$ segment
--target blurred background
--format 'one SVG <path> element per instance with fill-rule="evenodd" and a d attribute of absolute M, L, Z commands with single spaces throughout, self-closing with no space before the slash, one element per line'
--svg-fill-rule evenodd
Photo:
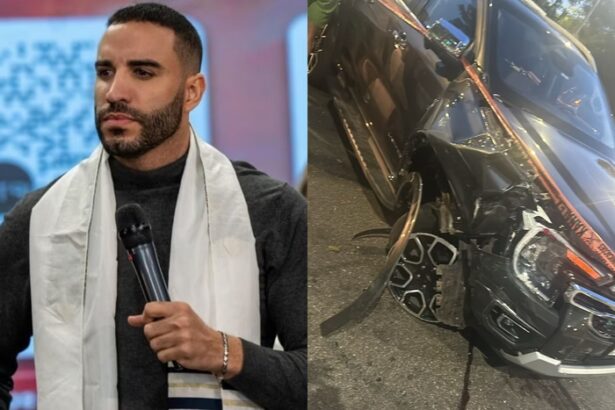
<path fill-rule="evenodd" d="M 191 120 L 200 135 L 232 159 L 245 160 L 276 178 L 297 186 L 303 177 L 307 159 L 307 133 L 306 34 L 307 28 L 306 3 L 302 0 L 158 0 L 187 15 L 199 30 L 205 47 L 203 67 L 208 85 L 205 101 L 191 114 Z M 0 10 L 0 219 L 26 193 L 50 182 L 88 155 L 99 142 L 94 125 L 93 102 L 94 62 L 97 44 L 105 29 L 106 18 L 117 9 L 135 2 L 115 0 L 80 1 L 76 0 L 1 0 Z M 34 409 L 36 405 L 34 366 L 31 347 L 20 356 L 20 367 L 15 377 L 12 409 Z"/>

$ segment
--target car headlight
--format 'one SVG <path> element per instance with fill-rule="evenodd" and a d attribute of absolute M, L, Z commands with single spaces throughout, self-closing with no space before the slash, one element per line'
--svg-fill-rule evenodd
<path fill-rule="evenodd" d="M 513 257 L 514 269 L 518 279 L 543 300 L 552 302 L 555 296 L 553 282 L 560 273 L 565 253 L 565 249 L 562 244 L 554 240 L 550 235 L 546 235 L 543 229 L 530 231 L 520 242 L 516 249 Z"/>
<path fill-rule="evenodd" d="M 610 280 L 610 276 L 602 273 L 583 257 L 577 253 L 559 233 L 549 228 L 539 227 L 530 230 L 519 242 L 513 254 L 513 265 L 516 276 L 526 287 L 547 303 L 553 304 L 564 287 L 557 285 L 559 279 L 573 278 L 577 275 L 583 275 L 600 285 Z"/>

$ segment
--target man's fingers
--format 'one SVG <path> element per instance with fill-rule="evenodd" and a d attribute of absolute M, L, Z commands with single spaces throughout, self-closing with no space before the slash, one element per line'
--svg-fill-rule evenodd
<path fill-rule="evenodd" d="M 185 351 L 180 347 L 175 346 L 168 348 L 164 349 L 157 352 L 157 358 L 162 362 L 169 362 L 174 361 L 178 363 L 183 366 L 186 364 L 187 355 Z"/>
<path fill-rule="evenodd" d="M 132 316 L 128 316 L 128 324 L 133 327 L 143 327 L 146 323 L 144 318 L 143 315 L 130 315 Z"/>
<path fill-rule="evenodd" d="M 128 316 L 128 322 L 131 326 L 136 327 L 142 327 L 156 320 L 157 318 L 152 317 L 144 313 L 140 315 L 132 315 Z"/>
<path fill-rule="evenodd" d="M 129 323 L 134 326 L 143 326 L 143 332 L 152 350 L 156 353 L 159 360 L 163 362 L 175 361 L 183 366 L 196 369 L 208 370 L 220 368 L 223 355 L 221 334 L 206 325 L 191 308 L 188 304 L 181 302 L 152 302 L 146 304 L 142 315 L 129 317 Z"/>
<path fill-rule="evenodd" d="M 183 302 L 150 302 L 145 305 L 144 309 L 143 314 L 148 321 L 153 321 L 159 319 L 166 318 L 179 313 L 185 313 L 191 311 L 190 306 Z"/>
<path fill-rule="evenodd" d="M 143 315 L 148 322 L 148 323 L 152 321 L 170 316 L 173 312 L 173 310 L 170 303 L 166 302 L 150 302 L 145 305 L 143 312 Z"/>
<path fill-rule="evenodd" d="M 178 345 L 182 342 L 181 336 L 175 333 L 165 333 L 163 334 L 149 339 L 150 348 L 155 352 L 158 352 Z"/>
<path fill-rule="evenodd" d="M 142 327 L 157 320 L 166 318 L 174 314 L 179 308 L 180 310 L 183 303 L 179 302 L 150 302 L 145 305 L 142 315 L 132 315 L 128 317 L 128 323 L 134 327 Z"/>
<path fill-rule="evenodd" d="M 179 327 L 176 320 L 168 318 L 166 319 L 162 319 L 157 321 L 153 321 L 145 324 L 144 329 L 144 334 L 147 340 L 151 340 L 162 335 L 178 331 Z"/>

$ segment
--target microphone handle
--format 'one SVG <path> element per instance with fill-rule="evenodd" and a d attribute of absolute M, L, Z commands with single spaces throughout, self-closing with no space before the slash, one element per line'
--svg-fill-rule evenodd
<path fill-rule="evenodd" d="M 148 242 L 127 250 L 128 258 L 132 264 L 142 291 L 147 302 L 158 301 L 170 301 L 170 297 L 168 291 L 153 242 Z M 184 369 L 177 361 L 172 361 L 173 368 L 178 372 Z"/>
<path fill-rule="evenodd" d="M 128 250 L 128 257 L 134 268 L 143 293 L 147 302 L 158 301 L 170 301 L 170 299 L 165 281 L 162 272 L 153 242 L 138 245 Z"/>

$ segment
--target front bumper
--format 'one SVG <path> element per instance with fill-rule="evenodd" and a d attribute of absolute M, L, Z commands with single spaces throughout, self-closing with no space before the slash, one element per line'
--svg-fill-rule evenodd
<path fill-rule="evenodd" d="M 512 355 L 500 350 L 499 353 L 508 361 L 540 374 L 548 376 L 559 377 L 569 377 L 585 375 L 598 375 L 611 374 L 615 373 L 615 364 L 605 365 L 563 365 L 561 361 L 538 352 L 532 352 L 524 354 Z"/>
<path fill-rule="evenodd" d="M 615 301 L 574 283 L 565 285 L 567 289 L 556 303 L 550 306 L 532 295 L 515 277 L 510 259 L 495 255 L 473 248 L 471 251 L 469 281 L 471 294 L 470 303 L 472 314 L 479 331 L 490 345 L 508 361 L 543 375 L 561 377 L 597 374 L 615 374 Z"/>

